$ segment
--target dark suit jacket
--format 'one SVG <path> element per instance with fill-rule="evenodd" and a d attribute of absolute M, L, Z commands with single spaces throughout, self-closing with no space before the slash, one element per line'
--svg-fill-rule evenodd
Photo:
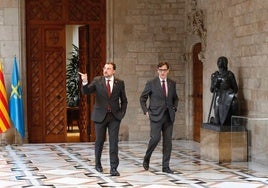
<path fill-rule="evenodd" d="M 124 81 L 114 78 L 113 89 L 109 99 L 106 88 L 105 77 L 103 76 L 97 76 L 99 77 L 95 77 L 93 81 L 89 84 L 85 85 L 82 86 L 82 92 L 85 94 L 95 93 L 95 103 L 93 112 L 91 116 L 92 121 L 97 122 L 102 122 L 106 116 L 108 103 L 110 105 L 112 113 L 116 119 L 121 120 L 124 116 L 126 112 L 127 106 L 128 101 L 127 100 L 125 89 Z"/>
<path fill-rule="evenodd" d="M 177 109 L 178 103 L 178 97 L 176 91 L 176 85 L 175 81 L 172 80 L 168 78 L 167 77 L 168 95 L 166 98 L 163 94 L 161 85 L 159 77 L 157 77 L 147 82 L 143 91 L 140 97 L 140 105 L 145 115 L 147 111 L 148 111 L 150 118 L 150 120 L 156 122 L 160 120 L 164 114 L 166 110 L 167 109 L 168 109 L 171 121 L 174 122 L 175 118 L 175 113 Z M 149 96 L 149 105 L 148 108 L 146 103 Z"/>

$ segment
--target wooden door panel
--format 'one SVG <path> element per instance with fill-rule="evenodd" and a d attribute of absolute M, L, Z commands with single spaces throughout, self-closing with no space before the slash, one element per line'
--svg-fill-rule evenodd
<path fill-rule="evenodd" d="M 88 46 L 85 54 L 88 56 L 86 61 L 90 71 L 90 77 L 100 73 L 102 65 L 106 62 L 106 0 L 92 0 L 88 1 L 80 0 L 75 1 L 71 0 L 25 0 L 26 13 L 27 69 L 27 105 L 28 115 L 27 119 L 28 137 L 30 143 L 55 142 L 66 142 L 67 131 L 66 130 L 67 125 L 66 102 L 66 77 L 65 25 L 71 24 L 82 25 L 90 25 L 92 29 L 90 34 L 91 41 L 85 40 L 84 42 Z M 85 126 L 89 123 L 90 111 L 90 101 L 85 97 L 80 100 L 82 111 L 81 120 Z M 87 131 L 84 125 L 81 130 L 81 141 L 88 141 L 87 136 Z M 94 140 L 90 137 L 90 141 L 95 141 Z"/>
<path fill-rule="evenodd" d="M 46 89 L 44 96 L 45 96 L 44 105 L 45 109 L 45 142 L 65 142 L 66 140 L 66 83 L 66 79 L 65 74 L 66 76 L 65 63 L 65 51 L 57 49 L 59 50 L 50 50 L 45 52 L 45 76 L 44 74 L 45 81 L 44 85 Z"/>
<path fill-rule="evenodd" d="M 43 74 L 45 91 L 44 96 L 45 120 L 45 125 L 44 129 L 45 137 L 45 142 L 66 142 L 66 126 L 67 122 L 66 117 L 66 72 L 65 37 L 65 26 L 56 26 L 45 26 L 44 29 L 44 69 L 44 76 Z"/>
<path fill-rule="evenodd" d="M 105 32 L 104 28 L 99 25 L 92 24 L 91 26 L 83 26 L 79 27 L 79 55 L 80 57 L 79 68 L 81 72 L 87 72 L 89 81 L 91 81 L 94 77 L 98 75 L 102 75 L 102 68 L 104 65 L 106 60 L 105 56 L 106 56 L 105 50 L 102 49 L 106 46 L 105 39 Z M 95 130 L 94 123 L 90 120 L 90 116 L 92 112 L 94 104 L 95 98 L 94 94 L 88 95 L 90 96 L 81 95 L 80 106 L 80 123 L 81 127 L 80 132 L 80 141 L 95 141 L 96 137 L 95 134 Z"/>
<path fill-rule="evenodd" d="M 91 133 L 94 133 L 94 131 L 91 131 L 90 118 L 89 120 L 90 113 L 89 100 L 89 96 L 83 95 L 81 92 L 80 97 L 80 101 L 79 105 L 80 113 L 79 115 L 80 141 L 91 141 L 90 137 Z M 79 71 L 88 74 L 88 78 L 90 78 L 90 76 L 89 71 L 87 67 L 89 67 L 89 26 L 87 25 L 85 26 L 80 26 L 79 29 Z M 81 81 L 80 84 L 81 86 Z"/>
<path fill-rule="evenodd" d="M 43 92 L 42 85 L 43 65 L 42 54 L 39 53 L 42 51 L 42 41 L 38 39 L 42 38 L 42 28 L 35 26 L 28 26 L 27 29 L 27 36 L 28 40 L 27 45 L 27 49 L 29 49 L 27 52 L 27 96 L 28 98 L 27 103 L 28 109 L 27 107 L 29 117 L 28 118 L 28 126 L 28 132 L 29 142 L 36 143 L 41 143 L 43 140 L 43 127 L 44 123 L 43 112 L 44 112 L 43 105 L 43 98 L 42 94 Z"/>
<path fill-rule="evenodd" d="M 66 141 L 66 104 L 65 99 L 66 81 L 65 42 L 65 26 L 47 26 L 29 27 L 27 32 L 30 37 L 30 40 L 28 48 L 32 52 L 27 56 L 28 60 L 28 83 L 32 83 L 31 88 L 28 89 L 28 94 L 32 97 L 28 104 L 29 114 L 31 114 L 31 118 L 28 118 L 28 124 L 30 124 L 29 131 L 29 142 L 62 142 Z"/>
<path fill-rule="evenodd" d="M 193 101 L 194 107 L 193 105 L 194 113 L 194 134 L 193 132 L 194 141 L 200 142 L 200 129 L 203 122 L 203 76 L 203 66 L 201 61 L 199 60 L 198 55 L 200 53 L 201 49 L 201 43 L 198 43 L 194 46 L 193 51 Z"/>

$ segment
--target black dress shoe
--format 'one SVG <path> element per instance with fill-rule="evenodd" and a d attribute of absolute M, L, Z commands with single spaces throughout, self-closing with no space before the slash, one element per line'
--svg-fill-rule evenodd
<path fill-rule="evenodd" d="M 111 176 L 120 176 L 120 173 L 114 168 L 113 167 L 110 171 Z"/>
<path fill-rule="evenodd" d="M 149 162 L 143 161 L 143 166 L 145 170 L 148 170 L 149 168 Z"/>
<path fill-rule="evenodd" d="M 102 166 L 95 166 L 95 169 L 99 172 L 103 172 L 103 170 Z"/>
<path fill-rule="evenodd" d="M 163 172 L 173 174 L 174 172 L 168 167 L 164 167 L 162 170 Z"/>

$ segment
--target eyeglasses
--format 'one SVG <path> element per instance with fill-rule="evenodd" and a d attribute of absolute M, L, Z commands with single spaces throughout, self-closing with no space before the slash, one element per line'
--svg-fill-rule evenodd
<path fill-rule="evenodd" d="M 167 72 L 169 70 L 167 69 L 158 69 L 159 72 Z"/>

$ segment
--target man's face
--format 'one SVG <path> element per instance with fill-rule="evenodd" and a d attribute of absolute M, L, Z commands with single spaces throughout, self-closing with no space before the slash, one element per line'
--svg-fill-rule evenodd
<path fill-rule="evenodd" d="M 113 74 L 114 76 L 115 70 L 113 69 L 113 65 L 111 64 L 105 64 L 104 68 L 103 69 L 103 74 L 106 78 L 110 78 Z"/>
<path fill-rule="evenodd" d="M 161 66 L 163 67 L 158 67 L 158 74 L 161 79 L 166 79 L 169 72 L 169 70 L 166 65 Z"/>

